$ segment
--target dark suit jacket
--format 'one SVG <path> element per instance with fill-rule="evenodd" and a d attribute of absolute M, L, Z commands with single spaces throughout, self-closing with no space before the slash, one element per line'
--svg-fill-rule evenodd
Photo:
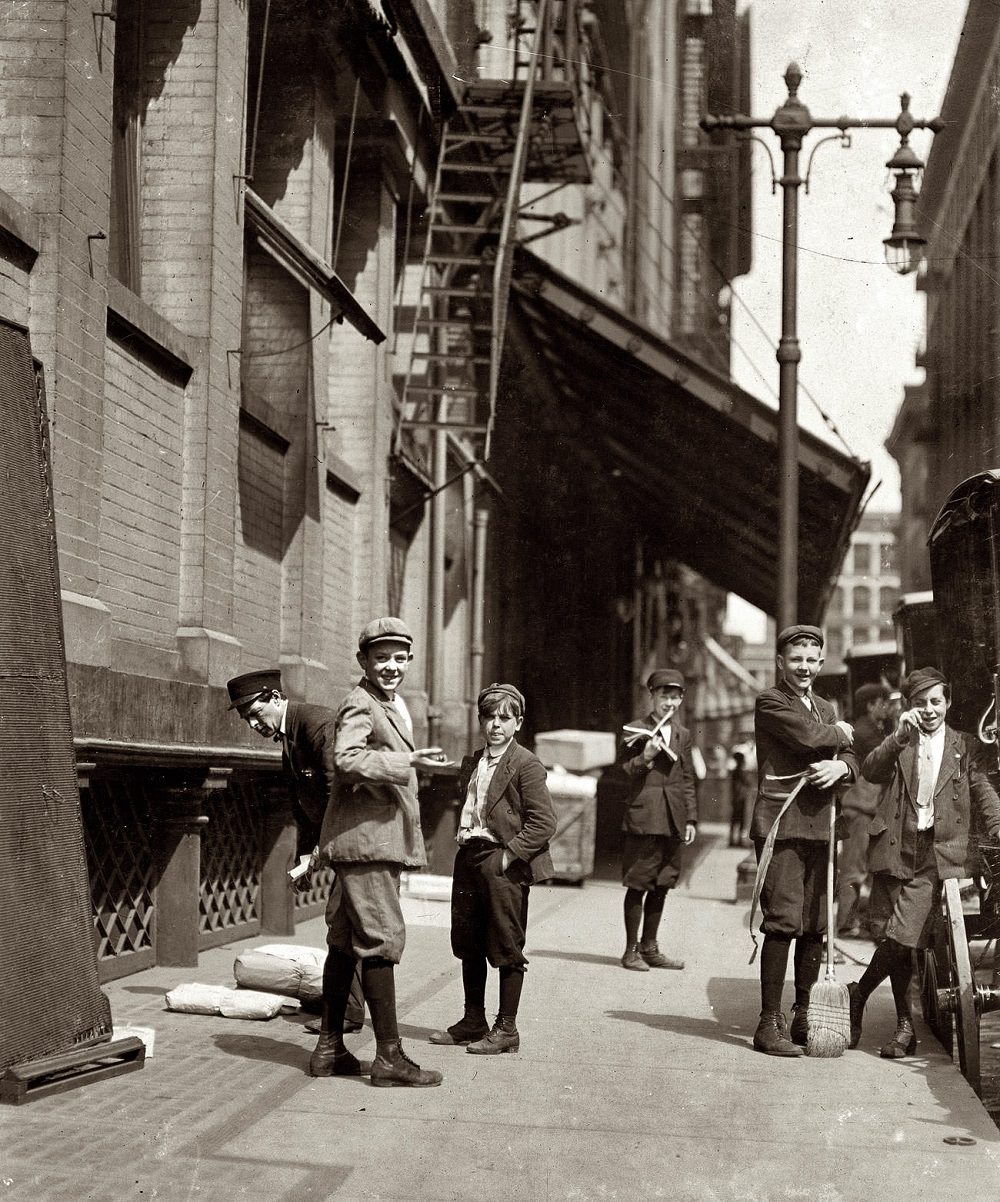
<path fill-rule="evenodd" d="M 298 803 L 311 822 L 318 828 L 331 798 L 335 776 L 334 755 L 335 713 L 328 708 L 289 701 L 286 712 L 286 738 L 283 751 L 283 764 L 295 779 Z"/>
<path fill-rule="evenodd" d="M 795 781 L 769 781 L 768 776 L 788 776 L 806 769 L 817 760 L 838 758 L 848 765 L 850 772 L 844 782 L 845 786 L 858 778 L 859 769 L 847 736 L 835 723 L 836 716 L 833 706 L 823 698 L 813 696 L 816 714 L 811 714 L 789 686 L 782 682 L 776 686 L 762 691 L 756 699 L 754 717 L 758 770 L 758 788 L 750 832 L 753 839 L 766 837 Z M 830 805 L 841 790 L 837 787 L 823 790 L 807 785 L 800 792 L 781 820 L 777 837 L 782 839 L 829 840 Z"/>
<path fill-rule="evenodd" d="M 842 809 L 845 814 L 852 813 L 872 816 L 875 812 L 881 793 L 881 788 L 866 780 L 862 775 L 844 793 L 841 800 Z M 854 743 L 852 749 L 859 765 L 863 765 L 865 758 L 883 739 L 884 733 L 871 717 L 865 714 L 854 723 Z"/>
<path fill-rule="evenodd" d="M 414 741 L 398 711 L 364 677 L 338 707 L 333 751 L 334 781 L 320 836 L 321 853 L 330 864 L 384 862 L 411 868 L 425 866 L 426 857 L 421 830 L 416 772 L 409 763 Z"/>
<path fill-rule="evenodd" d="M 698 822 L 697 799 L 691 756 L 691 740 L 689 731 L 674 720 L 671 724 L 670 748 L 679 757 L 674 761 L 664 752 L 659 752 L 651 764 L 647 764 L 642 754 L 643 742 L 625 749 L 619 763 L 630 780 L 630 791 L 622 829 L 633 834 L 684 835 L 686 824 Z M 656 720 L 651 714 L 630 724 L 654 729 Z"/>
<path fill-rule="evenodd" d="M 546 769 L 534 754 L 512 741 L 494 771 L 484 808 L 484 819 L 489 829 L 512 855 L 526 862 L 530 868 L 532 881 L 544 880 L 553 876 L 555 871 L 549 850 L 549 841 L 556 832 L 556 821 L 552 801 L 546 785 Z M 482 750 L 463 759 L 459 776 L 459 796 L 464 804 L 471 778 L 483 754 Z"/>
<path fill-rule="evenodd" d="M 944 747 L 934 795 L 934 848 L 939 878 L 943 879 L 973 876 L 977 871 L 978 852 L 973 835 L 974 825 L 995 839 L 1000 828 L 1000 799 L 976 762 L 972 742 L 961 734 L 946 726 Z M 869 868 L 872 872 L 883 872 L 900 879 L 911 879 L 912 871 L 902 861 L 901 848 L 904 821 L 917 796 L 917 743 L 901 747 L 892 733 L 866 757 L 863 766 L 864 777 L 873 783 L 886 785 L 870 825 Z"/>

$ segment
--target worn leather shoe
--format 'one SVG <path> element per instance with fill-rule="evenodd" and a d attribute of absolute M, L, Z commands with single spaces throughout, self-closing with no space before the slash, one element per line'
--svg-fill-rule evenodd
<path fill-rule="evenodd" d="M 794 1044 L 801 1047 L 806 1047 L 808 1035 L 808 1006 L 797 1004 L 793 1006 L 791 1023 L 787 1033 Z"/>
<path fill-rule="evenodd" d="M 620 962 L 624 968 L 634 971 L 639 971 L 644 972 L 649 971 L 649 966 L 640 954 L 638 944 L 629 944 Z"/>
<path fill-rule="evenodd" d="M 907 1056 L 913 1055 L 916 1049 L 917 1041 L 912 1022 L 909 1017 L 898 1017 L 895 1033 L 890 1041 L 882 1046 L 880 1050 L 880 1056 L 884 1058 L 898 1059 Z"/>
<path fill-rule="evenodd" d="M 784 1018 L 779 1012 L 767 1012 L 761 1011 L 760 1021 L 753 1037 L 753 1045 L 755 1049 L 766 1054 L 790 1058 L 804 1055 L 804 1050 L 791 1041 L 785 1033 Z"/>
<path fill-rule="evenodd" d="M 511 1025 L 505 1027 L 499 1018 L 485 1037 L 477 1042 L 472 1043 L 466 1048 L 467 1053 L 478 1055 L 495 1055 L 505 1053 L 517 1053 L 519 1049 L 519 1034 L 515 1026 Z"/>
<path fill-rule="evenodd" d="M 404 1053 L 400 1042 L 397 1041 L 389 1047 L 378 1052 L 371 1068 L 371 1082 L 373 1086 L 386 1087 L 398 1086 L 409 1087 L 428 1087 L 440 1085 L 444 1076 L 436 1070 L 423 1070 Z"/>
<path fill-rule="evenodd" d="M 452 1045 L 465 1046 L 482 1039 L 489 1034 L 490 1029 L 485 1016 L 485 1011 L 471 1012 L 467 1010 L 462 1019 L 442 1031 L 433 1032 L 429 1038 L 430 1043 L 438 1045 Z"/>
<path fill-rule="evenodd" d="M 318 1043 L 311 1056 L 309 1064 L 309 1075 L 316 1077 L 343 1076 L 354 1076 L 367 1075 L 371 1070 L 371 1062 L 359 1060 L 343 1046 L 341 1038 L 328 1034 L 321 1034 Z"/>
<path fill-rule="evenodd" d="M 639 954 L 642 960 L 651 968 L 683 970 L 685 966 L 683 961 L 669 957 L 659 951 L 658 945 L 655 941 L 651 943 L 639 945 Z"/>
<path fill-rule="evenodd" d="M 862 1035 L 862 1026 L 865 1001 L 861 996 L 857 983 L 852 982 L 847 985 L 849 1000 L 850 1032 L 849 1048 L 853 1049 L 857 1047 Z"/>

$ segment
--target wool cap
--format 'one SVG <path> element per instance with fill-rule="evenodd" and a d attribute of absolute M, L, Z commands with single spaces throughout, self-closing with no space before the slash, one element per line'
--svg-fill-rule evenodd
<path fill-rule="evenodd" d="M 376 643 L 386 641 L 404 642 L 407 646 L 412 646 L 413 637 L 407 625 L 399 617 L 388 616 L 378 618 L 368 623 L 362 631 L 358 641 L 359 650 L 364 651 L 369 646 Z"/>
<path fill-rule="evenodd" d="M 947 687 L 946 677 L 938 669 L 931 667 L 916 669 L 909 674 L 902 683 L 902 691 L 907 703 L 912 703 L 919 694 L 938 684 Z"/>
<path fill-rule="evenodd" d="M 890 694 L 888 687 L 882 684 L 872 682 L 860 685 L 854 694 L 854 709 L 856 716 L 862 714 L 871 703 L 877 700 L 883 700 L 888 698 Z"/>
<path fill-rule="evenodd" d="M 799 639 L 809 639 L 815 641 L 822 648 L 824 644 L 824 636 L 820 628 L 812 625 L 798 624 L 784 628 L 778 635 L 776 641 L 776 652 L 780 653 L 785 645 Z"/>
<path fill-rule="evenodd" d="M 483 689 L 479 694 L 477 700 L 477 708 L 481 708 L 483 702 L 489 695 L 496 694 L 504 695 L 514 701 L 520 709 L 522 716 L 525 711 L 525 698 L 516 687 L 507 683 L 492 683 Z"/>
<path fill-rule="evenodd" d="M 675 669 L 665 669 L 661 668 L 653 670 L 647 679 L 647 688 L 651 691 L 661 687 L 676 688 L 683 692 L 685 688 L 685 679 L 682 673 Z"/>
<path fill-rule="evenodd" d="M 243 674 L 230 679 L 227 683 L 231 704 L 227 708 L 231 710 L 249 704 L 262 694 L 281 690 L 281 677 L 279 669 L 266 669 Z"/>

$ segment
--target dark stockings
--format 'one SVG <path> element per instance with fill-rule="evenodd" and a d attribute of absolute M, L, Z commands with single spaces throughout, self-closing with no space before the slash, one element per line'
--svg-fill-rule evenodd
<path fill-rule="evenodd" d="M 466 1011 L 485 1012 L 485 994 L 487 978 L 487 962 L 485 957 L 462 959 L 462 976 Z"/>
<path fill-rule="evenodd" d="M 362 986 L 371 1017 L 377 1045 L 389 1044 L 398 1041 L 394 976 L 394 963 L 379 956 L 362 959 Z"/>
<path fill-rule="evenodd" d="M 770 934 L 765 935 L 760 957 L 761 991 L 761 1010 L 765 1012 L 776 1013 L 781 1011 L 781 1001 L 786 972 L 791 940 L 789 936 Z"/>
<path fill-rule="evenodd" d="M 795 1005 L 802 1007 L 807 1006 L 811 988 L 818 978 L 822 959 L 823 941 L 822 936 L 811 934 L 805 934 L 798 937 L 795 942 L 794 961 Z"/>
<path fill-rule="evenodd" d="M 668 889 L 662 887 L 646 891 L 627 887 L 624 902 L 624 914 L 627 944 L 631 945 L 639 943 L 640 923 L 642 928 L 642 943 L 648 945 L 656 942 L 660 923 Z"/>
<path fill-rule="evenodd" d="M 331 948 L 328 952 L 324 967 L 323 984 L 323 1032 L 342 1038 L 345 1015 L 355 974 L 356 962 L 353 957 Z"/>
<path fill-rule="evenodd" d="M 524 968 L 520 965 L 514 966 L 504 966 L 499 969 L 499 1015 L 502 1020 L 509 1020 L 512 1024 L 517 1015 L 524 977 Z"/>
<path fill-rule="evenodd" d="M 872 992 L 886 979 L 890 980 L 898 1018 L 910 1018 L 909 1002 L 908 997 L 913 971 L 912 950 L 888 938 L 878 945 L 870 963 L 858 984 L 858 991 L 863 1001 L 867 1001 Z"/>

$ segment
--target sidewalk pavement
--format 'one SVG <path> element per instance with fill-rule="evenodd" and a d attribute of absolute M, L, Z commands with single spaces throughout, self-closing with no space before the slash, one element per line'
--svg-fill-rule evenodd
<path fill-rule="evenodd" d="M 156 1048 L 142 1070 L 17 1107 L 0 1106 L 0 1202 L 144 1202 L 149 1199 L 272 1202 L 379 1199 L 418 1202 L 575 1199 L 769 1202 L 773 1199 L 900 1202 L 991 1201 L 1000 1196 L 1000 1133 L 958 1070 L 921 1023 L 917 1056 L 900 1062 L 882 1061 L 876 1051 L 894 1026 L 891 996 L 886 985 L 869 1002 L 863 1045 L 839 1058 L 785 1060 L 756 1054 L 749 1045 L 760 1005 L 744 903 L 734 904 L 736 866 L 745 853 L 725 847 L 722 827 L 701 831 L 693 869 L 668 899 L 660 942 L 666 952 L 686 958 L 685 972 L 622 970 L 622 890 L 613 882 L 533 888 L 519 1055 L 474 1058 L 462 1048 L 429 1046 L 427 1036 L 462 1013 L 461 979 L 449 951 L 447 903 L 405 898 L 409 941 L 397 979 L 403 1046 L 420 1064 L 444 1071 L 443 1086 L 426 1090 L 372 1088 L 367 1079 L 311 1079 L 304 1070 L 316 1038 L 303 1030 L 306 1014 L 253 1022 L 167 1012 L 162 995 L 178 983 L 232 984 L 232 962 L 239 950 L 276 941 L 323 946 L 322 920 L 302 924 L 295 938 L 263 936 L 203 953 L 198 969 L 151 969 L 106 986 L 116 1024 L 154 1027 Z M 374 1055 L 369 1027 L 347 1042 L 360 1055 Z M 972 1146 L 949 1146 L 946 1136 L 974 1138 Z M 849 964 L 838 977 L 855 980 L 863 969 Z M 487 1005 L 494 1004 L 497 975 L 491 971 Z"/>

